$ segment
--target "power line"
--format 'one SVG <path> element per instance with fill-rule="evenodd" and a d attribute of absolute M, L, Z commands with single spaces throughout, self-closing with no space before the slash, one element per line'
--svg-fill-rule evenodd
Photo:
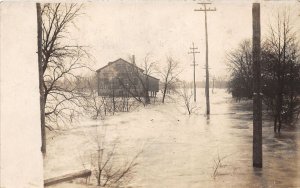
<path fill-rule="evenodd" d="M 194 46 L 194 42 L 193 41 L 192 46 L 190 49 L 193 51 L 187 53 L 192 54 L 193 54 L 193 63 L 192 65 L 194 69 L 194 76 L 193 74 L 194 78 L 193 76 L 194 80 L 193 80 L 194 82 L 194 102 L 196 102 L 196 89 L 195 74 L 195 67 L 199 64 L 196 64 L 195 58 L 195 54 L 197 53 L 201 53 L 197 51 L 194 51 L 198 49 L 198 48 Z"/>

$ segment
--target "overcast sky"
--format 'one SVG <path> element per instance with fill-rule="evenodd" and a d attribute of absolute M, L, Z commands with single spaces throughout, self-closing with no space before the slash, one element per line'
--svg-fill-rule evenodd
<path fill-rule="evenodd" d="M 144 57 L 149 53 L 152 60 L 157 62 L 162 67 L 165 63 L 168 56 L 172 57 L 180 62 L 181 66 L 184 70 L 181 78 L 187 80 L 192 80 L 192 55 L 188 54 L 193 41 L 201 53 L 196 55 L 197 68 L 196 79 L 200 81 L 204 78 L 205 51 L 204 12 L 195 12 L 194 9 L 202 7 L 195 1 L 165 1 L 107 1 L 86 3 L 83 11 L 85 14 L 78 18 L 76 25 L 77 29 L 72 33 L 74 39 L 81 44 L 91 46 L 91 53 L 94 57 L 95 61 L 94 68 L 96 69 L 106 65 L 109 61 L 113 61 L 120 58 L 127 60 L 130 55 L 135 55 L 137 64 L 141 63 Z M 225 65 L 226 53 L 235 48 L 242 39 L 250 39 L 252 34 L 252 1 L 215 1 L 210 7 L 216 7 L 217 11 L 208 13 L 209 53 L 209 59 L 210 71 L 212 76 L 225 76 L 229 75 Z M 296 29 L 300 29 L 299 25 L 300 3 L 296 1 L 285 1 L 277 2 L 264 1 L 261 5 L 262 34 L 265 35 L 267 30 L 268 25 L 274 18 L 279 10 L 288 7 L 291 13 L 291 17 Z"/>

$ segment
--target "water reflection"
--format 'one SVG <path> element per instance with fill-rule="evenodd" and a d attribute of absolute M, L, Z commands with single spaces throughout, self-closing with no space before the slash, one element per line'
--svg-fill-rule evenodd
<path fill-rule="evenodd" d="M 209 125 L 210 123 L 210 115 L 208 115 L 210 114 L 206 115 L 206 125 Z"/>
<path fill-rule="evenodd" d="M 144 108 L 138 111 L 118 115 L 111 118 L 107 118 L 103 124 L 106 128 L 106 139 L 108 145 L 118 138 L 118 151 L 126 160 L 135 156 L 141 145 L 146 145 L 143 149 L 143 153 L 139 159 L 137 168 L 132 181 L 127 187 L 172 187 L 176 188 L 195 187 L 246 187 L 300 187 L 299 161 L 300 157 L 299 152 L 300 133 L 298 129 L 283 128 L 281 134 L 274 134 L 271 119 L 265 115 L 263 119 L 263 169 L 252 168 L 252 101 L 235 102 L 224 90 L 217 90 L 211 99 L 211 115 L 207 117 L 204 115 L 205 109 L 205 100 L 199 100 L 199 105 L 203 111 L 199 114 L 189 116 L 178 110 L 180 103 L 170 103 L 163 105 L 157 105 L 149 109 Z M 77 161 L 76 157 L 79 149 L 82 152 L 90 147 L 89 137 L 83 135 L 93 135 L 93 129 L 89 126 L 82 126 L 54 140 L 49 146 L 49 150 L 59 150 L 60 155 L 54 155 L 47 158 L 64 156 L 68 156 L 68 163 L 62 158 L 60 164 L 50 161 L 45 161 L 45 178 L 51 172 L 73 168 Z M 216 161 L 220 161 L 215 178 L 213 176 L 216 166 Z M 199 99 L 204 96 L 204 92 L 198 91 Z M 65 143 L 73 143 L 66 147 Z M 78 151 L 73 148 L 78 147 Z"/>
<path fill-rule="evenodd" d="M 251 168 L 250 164 L 248 165 L 249 169 L 252 169 L 252 173 L 248 174 L 242 175 L 241 180 L 247 182 L 250 187 L 256 186 L 265 187 L 300 187 L 299 180 L 300 179 L 298 171 L 299 167 L 299 130 L 296 128 L 292 129 L 288 128 L 283 128 L 282 132 L 279 134 L 274 133 L 273 131 L 271 118 L 265 114 L 263 118 L 263 169 Z M 237 121 L 232 121 L 231 129 L 241 130 L 247 126 L 248 131 L 238 131 L 239 138 L 245 138 L 251 136 L 250 139 L 240 139 L 241 143 L 237 145 L 237 146 L 242 153 L 247 148 L 248 151 L 244 153 L 245 155 L 238 160 L 245 160 L 249 162 L 252 160 L 251 155 L 252 137 L 252 122 L 250 122 L 252 117 L 251 112 L 251 102 L 241 101 L 240 103 L 236 102 L 232 102 L 229 106 L 229 111 L 237 111 L 238 113 L 232 116 L 232 119 Z"/>

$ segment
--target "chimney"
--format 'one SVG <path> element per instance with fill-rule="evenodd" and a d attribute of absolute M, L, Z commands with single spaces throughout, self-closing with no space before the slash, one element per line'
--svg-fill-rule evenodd
<path fill-rule="evenodd" d="M 135 64 L 135 55 L 132 55 L 132 63 Z"/>

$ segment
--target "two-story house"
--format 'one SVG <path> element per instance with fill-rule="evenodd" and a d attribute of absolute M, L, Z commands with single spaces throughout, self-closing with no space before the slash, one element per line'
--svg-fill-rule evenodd
<path fill-rule="evenodd" d="M 97 70 L 98 95 L 101 96 L 129 97 L 134 96 L 145 96 L 146 91 L 150 97 L 155 97 L 157 92 L 159 91 L 159 79 L 144 73 L 144 70 L 136 66 L 134 63 L 130 63 L 120 58 L 116 61 L 110 62 L 105 66 Z"/>

